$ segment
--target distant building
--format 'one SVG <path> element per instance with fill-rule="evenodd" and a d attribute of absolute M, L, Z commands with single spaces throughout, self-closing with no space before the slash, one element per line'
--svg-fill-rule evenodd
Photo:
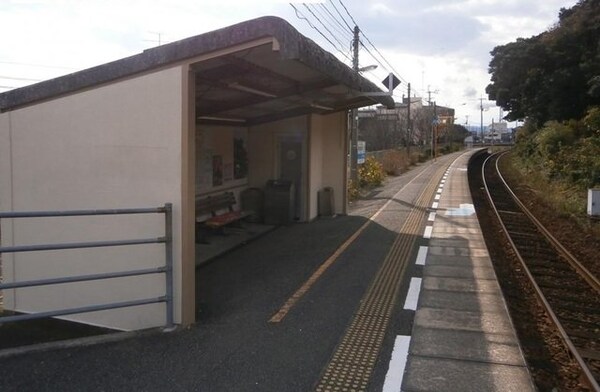
<path fill-rule="evenodd" d="M 504 122 L 492 122 L 492 124 L 488 126 L 487 131 L 483 139 L 487 142 L 494 142 L 498 143 L 500 142 L 504 143 L 508 143 L 512 141 L 512 130 L 508 130 L 508 123 Z"/>
<path fill-rule="evenodd" d="M 424 105 L 421 97 L 410 97 L 410 128 L 408 115 L 409 99 L 405 96 L 401 102 L 395 102 L 395 108 L 387 108 L 383 106 L 358 111 L 359 125 L 359 139 L 366 141 L 367 151 L 375 151 L 389 149 L 409 145 L 425 145 L 431 143 L 432 126 L 437 123 L 438 138 L 442 136 L 449 125 L 454 123 L 455 112 L 453 108 L 434 105 Z"/>

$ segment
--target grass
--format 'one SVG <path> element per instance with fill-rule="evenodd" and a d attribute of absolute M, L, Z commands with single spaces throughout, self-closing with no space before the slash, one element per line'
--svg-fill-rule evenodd
<path fill-rule="evenodd" d="M 551 209 L 560 216 L 568 217 L 574 220 L 581 228 L 592 231 L 595 235 L 600 236 L 600 225 L 597 221 L 595 222 L 587 216 L 587 190 L 582 190 L 560 181 L 549 181 L 540 171 L 532 169 L 526 165 L 514 154 L 510 154 L 510 159 L 505 162 L 504 168 L 511 174 L 516 174 L 515 178 L 519 178 L 520 186 L 525 186 L 538 197 L 546 207 Z"/>

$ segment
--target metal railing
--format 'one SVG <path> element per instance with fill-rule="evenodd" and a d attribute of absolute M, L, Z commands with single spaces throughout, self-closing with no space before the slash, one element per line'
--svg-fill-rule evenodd
<path fill-rule="evenodd" d="M 165 265 L 152 268 L 64 277 L 59 278 L 32 280 L 16 282 L 0 283 L 0 290 L 51 285 L 134 276 L 163 273 L 165 277 L 165 295 L 157 297 L 64 309 L 0 317 L 0 322 L 12 322 L 75 314 L 164 302 L 166 303 L 166 327 L 172 327 L 173 323 L 173 261 L 172 238 L 172 204 L 168 203 L 161 207 L 151 208 L 119 209 L 87 210 L 53 211 L 5 212 L 0 212 L 0 218 L 28 218 L 108 215 L 143 214 L 163 213 L 165 217 L 165 233 L 164 237 L 106 241 L 28 245 L 0 247 L 0 254 L 7 253 L 105 247 L 161 243 L 165 243 Z"/>

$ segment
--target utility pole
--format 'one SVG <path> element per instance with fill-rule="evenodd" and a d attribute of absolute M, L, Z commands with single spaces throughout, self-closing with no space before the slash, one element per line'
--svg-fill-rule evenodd
<path fill-rule="evenodd" d="M 428 92 L 427 90 L 428 96 L 428 105 L 431 106 L 431 95 L 432 91 L 430 90 L 430 86 L 428 86 Z"/>
<path fill-rule="evenodd" d="M 436 156 L 435 149 L 436 145 L 436 141 L 437 117 L 437 109 L 435 100 L 433 103 L 433 112 L 432 129 L 431 136 L 432 134 L 431 143 L 431 155 L 433 160 L 435 160 Z"/>
<path fill-rule="evenodd" d="M 350 168 L 351 180 L 356 187 L 358 183 L 357 158 L 358 126 L 358 109 L 351 109 L 351 135 Z M 353 70 L 358 73 L 359 67 L 359 63 L 358 59 L 359 53 L 359 26 L 354 26 L 354 35 L 352 43 L 353 51 L 353 58 L 352 60 Z"/>
<path fill-rule="evenodd" d="M 408 83 L 408 93 L 407 114 L 407 127 L 406 138 L 407 154 L 410 155 L 410 142 L 411 144 L 412 140 L 411 126 L 411 119 L 410 115 L 411 105 L 411 85 L 412 84 Z M 407 157 L 410 159 L 410 156 Z"/>
<path fill-rule="evenodd" d="M 482 146 L 484 142 L 483 135 L 483 99 L 481 96 L 480 101 L 480 124 L 481 140 L 481 144 Z"/>

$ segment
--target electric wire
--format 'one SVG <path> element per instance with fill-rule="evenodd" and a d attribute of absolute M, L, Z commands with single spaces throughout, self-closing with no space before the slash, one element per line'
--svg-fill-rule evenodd
<path fill-rule="evenodd" d="M 393 65 L 389 63 L 385 57 L 381 53 L 371 41 L 364 33 L 362 30 L 360 32 L 363 36 L 373 48 L 389 66 L 395 73 L 398 77 L 400 79 L 406 83 L 408 83 L 393 66 Z"/>
<path fill-rule="evenodd" d="M 329 29 L 324 23 L 311 9 L 306 3 L 302 3 L 304 6 L 312 15 L 325 29 L 331 36 L 335 40 L 344 48 L 345 47 L 345 43 L 341 42 L 339 38 L 334 34 Z M 338 50 L 340 49 L 336 47 L 337 51 Z"/>
<path fill-rule="evenodd" d="M 346 26 L 341 22 L 339 20 L 330 10 L 327 6 L 327 3 L 319 3 L 318 5 L 329 15 L 330 19 L 334 21 L 339 27 L 343 32 L 348 33 L 351 37 L 353 33 L 353 30 L 346 25 Z"/>
<path fill-rule="evenodd" d="M 360 44 L 375 61 L 389 74 L 389 69 L 375 56 L 373 54 L 362 42 L 359 42 Z M 408 82 L 404 81 L 403 82 L 405 82 L 401 84 L 396 88 L 403 91 L 400 92 L 408 92 L 408 85 L 407 87 Z"/>
<path fill-rule="evenodd" d="M 364 37 L 373 48 L 381 57 L 383 60 L 396 75 L 400 80 L 407 84 L 408 83 L 400 74 L 391 64 L 381 53 L 375 46 L 372 42 L 360 28 L 359 33 Z M 357 27 L 358 24 L 351 14 L 348 9 L 345 5 L 342 0 L 338 0 L 338 1 L 352 21 Z M 386 67 L 379 61 L 377 62 L 384 68 L 389 69 Z M 377 59 L 373 54 L 368 51 L 374 59 Z M 364 48 L 367 49 L 365 45 L 361 43 Z M 334 4 L 332 0 L 332 4 Z"/>
<path fill-rule="evenodd" d="M 352 59 L 342 51 L 340 51 L 338 47 L 323 33 L 316 27 L 314 26 L 310 20 L 291 3 L 289 3 L 295 11 L 297 17 L 302 20 L 305 20 L 309 25 L 312 28 L 316 31 L 328 42 L 338 51 L 349 61 L 352 62 Z"/>
<path fill-rule="evenodd" d="M 334 8 L 339 17 L 338 19 L 329 8 L 322 3 L 320 5 L 327 15 L 322 12 L 313 4 L 312 9 L 305 3 L 301 3 L 317 22 L 321 25 L 332 39 L 331 39 L 314 23 L 302 12 L 297 7 L 290 3 L 295 12 L 297 17 L 306 21 L 312 29 L 316 30 L 332 47 L 351 63 L 353 62 L 351 55 L 354 30 L 332 0 L 329 2 Z M 392 96 L 400 96 L 399 93 L 407 93 L 407 86 L 408 82 L 400 76 L 398 72 L 375 46 L 369 38 L 359 29 L 362 36 L 366 39 L 378 56 L 373 53 L 359 38 L 359 44 L 381 67 L 386 73 L 391 73 L 390 69 L 396 74 L 403 83 Z M 338 0 L 339 3 L 343 8 L 350 19 L 358 28 L 358 24 L 342 1 Z M 346 47 L 342 39 L 350 40 L 350 44 L 348 47 L 349 53 L 347 54 L 342 50 L 338 46 Z M 330 18 L 341 27 L 343 33 L 340 35 L 340 29 L 330 22 Z M 373 81 L 373 75 L 364 75 Z M 333 29 L 328 28 L 325 22 L 329 25 Z M 339 34 L 335 34 L 332 29 Z M 337 41 L 336 45 L 333 41 Z"/>
<path fill-rule="evenodd" d="M 346 25 L 350 31 L 353 31 L 353 28 L 348 24 L 346 20 L 338 9 L 333 1 L 334 0 L 330 0 L 330 2 L 340 17 Z"/>
<path fill-rule="evenodd" d="M 347 45 L 348 51 L 348 56 L 351 57 L 353 36 L 354 34 L 352 30 L 345 27 L 332 13 L 323 2 L 318 4 L 324 11 L 324 12 L 318 10 L 315 5 L 313 5 L 314 9 L 323 17 L 336 32 L 340 34 L 342 40 L 346 40 L 347 44 L 341 44 L 343 45 Z"/>
<path fill-rule="evenodd" d="M 347 8 L 341 0 L 338 0 L 340 4 L 345 10 L 348 15 L 356 27 L 358 24 L 354 19 L 350 13 Z"/>
<path fill-rule="evenodd" d="M 347 44 L 352 38 L 352 34 L 346 30 L 341 31 L 338 25 L 330 20 L 328 15 L 321 10 L 314 4 L 309 6 L 311 6 L 316 13 L 320 16 L 321 20 L 326 22 L 331 28 L 331 32 L 335 34 L 338 39 L 343 41 L 342 46 L 347 48 L 348 44 Z"/>

